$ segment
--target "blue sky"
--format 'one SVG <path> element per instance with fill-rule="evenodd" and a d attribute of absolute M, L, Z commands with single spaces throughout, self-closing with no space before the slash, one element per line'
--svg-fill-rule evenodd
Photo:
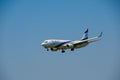
<path fill-rule="evenodd" d="M 1 1 L 0 12 L 1 10 L 0 17 L 0 25 L 1 23 L 0 32 L 0 45 L 0 70 L 1 80 L 89 80 L 119 80 L 119 75 L 120 71 L 119 69 L 120 65 L 119 60 L 120 55 L 119 54 L 119 28 L 120 24 L 119 21 L 120 17 L 119 16 L 120 11 L 119 10 L 119 1 L 111 0 L 54 0 L 17 0 L 5 0 Z M 101 40 L 97 42 L 91 44 L 84 48 L 78 49 L 72 52 L 68 49 L 64 55 L 60 52 L 47 52 L 40 44 L 46 39 L 67 39 L 78 40 L 82 37 L 83 33 L 86 28 L 90 29 L 89 30 L 89 37 L 93 37 L 97 35 L 102 31 L 103 32 L 103 36 Z"/>

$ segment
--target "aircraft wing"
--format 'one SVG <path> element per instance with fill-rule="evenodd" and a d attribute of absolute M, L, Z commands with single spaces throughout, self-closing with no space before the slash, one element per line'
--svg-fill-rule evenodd
<path fill-rule="evenodd" d="M 74 46 L 81 45 L 85 43 L 86 44 L 97 41 L 100 39 L 101 39 L 102 33 L 101 31 L 100 35 L 95 37 L 84 40 L 80 41 L 73 42 L 73 44 Z"/>
<path fill-rule="evenodd" d="M 89 38 L 88 40 L 89 44 L 91 42 L 93 42 L 97 41 L 101 39 L 103 33 L 101 31 L 100 35 L 96 36 L 97 37 Z"/>
<path fill-rule="evenodd" d="M 88 44 L 89 42 L 86 40 L 82 40 L 84 41 L 77 41 L 73 42 L 73 46 L 76 48 L 78 45 L 80 47 L 81 45 L 81 47 Z"/>
<path fill-rule="evenodd" d="M 61 48 L 65 49 L 75 47 L 75 48 L 78 47 L 83 47 L 92 42 L 94 42 L 100 39 L 102 35 L 102 31 L 101 34 L 98 36 L 91 38 L 83 40 L 75 41 L 69 41 L 63 42 L 59 45 L 56 46 L 56 48 Z"/>

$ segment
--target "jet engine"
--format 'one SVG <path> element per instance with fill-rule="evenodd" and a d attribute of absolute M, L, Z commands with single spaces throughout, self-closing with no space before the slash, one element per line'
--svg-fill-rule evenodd
<path fill-rule="evenodd" d="M 57 48 L 51 48 L 51 51 L 57 51 L 59 49 Z"/>
<path fill-rule="evenodd" d="M 73 48 L 73 44 L 70 44 L 70 43 L 66 45 L 68 48 Z"/>

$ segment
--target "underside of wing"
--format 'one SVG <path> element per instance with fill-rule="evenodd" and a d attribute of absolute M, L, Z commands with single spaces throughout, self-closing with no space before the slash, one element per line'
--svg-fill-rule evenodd
<path fill-rule="evenodd" d="M 79 41 L 73 44 L 74 46 L 74 48 L 77 48 L 86 47 L 84 46 L 88 45 L 89 42 L 86 40 L 82 41 Z"/>
<path fill-rule="evenodd" d="M 72 41 L 74 42 L 64 44 L 56 48 L 63 49 L 67 49 L 78 48 L 85 47 L 89 42 L 86 40 L 82 40 L 84 41 Z"/>

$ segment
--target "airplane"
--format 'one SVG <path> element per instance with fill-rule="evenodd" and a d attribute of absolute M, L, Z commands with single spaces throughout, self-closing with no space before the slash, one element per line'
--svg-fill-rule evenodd
<path fill-rule="evenodd" d="M 51 50 L 52 51 L 56 51 L 61 50 L 62 53 L 64 53 L 66 49 L 71 49 L 71 51 L 74 51 L 76 49 L 81 48 L 86 46 L 90 43 L 100 40 L 102 36 L 102 32 L 101 31 L 100 35 L 97 36 L 92 38 L 88 38 L 88 28 L 84 33 L 82 38 L 80 39 L 82 40 L 78 40 L 72 41 L 74 40 L 66 40 L 52 39 L 46 40 L 42 43 L 41 44 L 43 47 L 47 49 L 47 51 Z"/>

